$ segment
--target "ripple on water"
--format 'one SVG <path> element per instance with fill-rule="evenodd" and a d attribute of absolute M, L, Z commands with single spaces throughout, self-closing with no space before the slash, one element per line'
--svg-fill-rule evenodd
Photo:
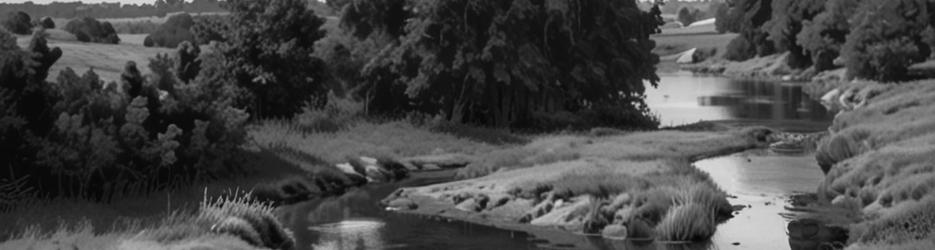
<path fill-rule="evenodd" d="M 385 222 L 375 219 L 359 218 L 361 219 L 351 219 L 333 223 L 311 226 L 308 229 L 320 233 L 318 242 L 311 247 L 314 249 L 370 249 L 387 248 L 382 236 L 381 231 L 385 225 Z"/>

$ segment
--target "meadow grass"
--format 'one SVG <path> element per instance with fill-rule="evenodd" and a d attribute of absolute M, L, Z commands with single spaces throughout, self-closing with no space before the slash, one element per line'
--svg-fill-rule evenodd
<path fill-rule="evenodd" d="M 935 82 L 930 80 L 896 84 L 884 84 L 869 82 L 856 82 L 839 86 L 844 92 L 853 92 L 857 98 L 856 103 L 861 103 L 856 109 L 839 114 L 830 128 L 831 135 L 819 145 L 818 160 L 830 168 L 822 185 L 826 189 L 818 190 L 824 195 L 839 201 L 850 201 L 865 220 L 851 224 L 851 249 L 923 249 L 932 244 L 935 215 L 930 210 L 935 204 L 935 154 L 935 117 L 930 115 L 935 113 Z"/>
<path fill-rule="evenodd" d="M 114 222 L 110 228 L 95 228 L 89 220 L 81 220 L 71 223 L 61 222 L 55 230 L 47 231 L 35 226 L 28 227 L 5 242 L 0 243 L 0 249 L 183 249 L 291 249 L 294 242 L 290 233 L 283 228 L 272 214 L 273 209 L 270 205 L 251 200 L 249 193 L 233 191 L 213 199 L 205 195 L 200 206 L 196 210 L 178 209 L 160 216 L 143 219 L 127 219 Z M 237 220 L 241 223 L 229 223 Z"/>
<path fill-rule="evenodd" d="M 404 121 L 392 121 L 383 123 L 361 122 L 348 125 L 346 129 L 329 132 L 310 132 L 288 121 L 265 121 L 253 127 L 249 133 L 252 139 L 256 141 L 261 147 L 287 147 L 317 158 L 331 164 L 343 162 L 350 157 L 368 156 L 379 158 L 394 158 L 430 154 L 439 152 L 454 153 L 463 153 L 471 155 L 494 151 L 498 146 L 476 141 L 468 138 L 455 136 L 450 134 L 433 132 L 416 126 Z"/>
<path fill-rule="evenodd" d="M 527 145 L 490 153 L 479 157 L 484 165 L 473 164 L 459 173 L 476 173 L 476 178 L 422 187 L 406 188 L 386 200 L 405 199 L 420 200 L 414 197 L 430 197 L 454 206 L 467 197 L 488 197 L 492 200 L 507 200 L 478 209 L 482 217 L 506 220 L 510 223 L 528 223 L 538 226 L 554 226 L 573 231 L 591 234 L 600 232 L 607 225 L 620 225 L 626 227 L 627 238 L 658 239 L 677 241 L 704 241 L 712 235 L 718 220 L 728 216 L 732 211 L 726 194 L 715 185 L 707 174 L 693 167 L 690 163 L 695 159 L 743 150 L 761 144 L 770 131 L 760 128 L 752 128 L 733 131 L 663 131 L 622 133 L 609 136 L 565 135 L 553 135 L 536 138 Z M 581 207 L 587 201 L 587 210 Z"/>
<path fill-rule="evenodd" d="M 718 34 L 713 25 L 705 25 L 696 27 L 663 29 L 662 33 L 651 36 L 656 43 L 656 47 L 653 52 L 662 57 L 670 56 L 693 48 L 697 48 L 701 50 L 716 49 L 716 54 L 711 58 L 720 58 L 727 50 L 726 45 L 738 35 L 732 33 Z M 671 60 L 677 59 L 673 57 Z"/>
<path fill-rule="evenodd" d="M 139 36 L 120 35 L 121 39 L 128 37 L 129 41 L 121 41 L 121 44 L 111 44 L 85 43 L 74 40 L 74 36 L 61 30 L 46 30 L 50 35 L 48 42 L 49 47 L 58 47 L 62 49 L 63 55 L 51 68 L 49 72 L 49 80 L 54 80 L 63 69 L 71 68 L 80 75 L 91 68 L 106 82 L 115 81 L 119 82 L 120 75 L 128 61 L 133 61 L 140 65 L 149 65 L 149 59 L 161 53 L 174 53 L 174 49 L 143 47 Z M 17 42 L 20 47 L 27 48 L 32 36 L 18 36 Z M 138 67 L 143 75 L 151 73 L 148 67 Z"/>

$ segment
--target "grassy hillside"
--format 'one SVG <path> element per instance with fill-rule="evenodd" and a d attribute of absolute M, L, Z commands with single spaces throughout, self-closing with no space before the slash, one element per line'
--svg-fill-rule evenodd
<path fill-rule="evenodd" d="M 149 74 L 149 68 L 145 66 L 149 64 L 149 59 L 160 53 L 171 53 L 173 49 L 157 48 L 149 48 L 142 46 L 142 39 L 146 36 L 136 35 L 120 35 L 121 43 L 115 44 L 86 43 L 75 40 L 73 35 L 62 30 L 55 29 L 46 31 L 50 34 L 48 43 L 50 47 L 60 47 L 63 51 L 62 57 L 52 66 L 49 76 L 50 80 L 55 79 L 61 70 L 70 67 L 80 75 L 92 68 L 104 81 L 119 81 L 119 77 L 128 61 L 136 62 L 143 74 Z M 31 36 L 18 36 L 18 45 L 24 48 L 28 47 Z"/>
<path fill-rule="evenodd" d="M 918 82 L 895 84 L 883 84 L 866 82 L 846 84 L 838 88 L 846 95 L 852 95 L 854 101 L 846 105 L 845 109 L 853 109 L 838 115 L 830 129 L 832 135 L 819 146 L 818 161 L 831 167 L 824 183 L 826 193 L 834 205 L 852 208 L 862 213 L 865 220 L 852 226 L 851 241 L 856 249 L 929 249 L 935 239 L 935 209 L 935 164 L 935 112 L 935 80 L 926 80 Z"/>

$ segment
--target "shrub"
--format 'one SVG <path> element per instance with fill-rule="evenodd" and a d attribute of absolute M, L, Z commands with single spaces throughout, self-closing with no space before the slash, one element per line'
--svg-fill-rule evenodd
<path fill-rule="evenodd" d="M 153 40 L 151 36 L 147 35 L 144 39 L 143 44 L 145 47 L 151 47 L 155 46 L 155 42 Z"/>
<path fill-rule="evenodd" d="M 102 22 L 90 17 L 85 17 L 83 18 L 73 19 L 66 24 L 65 29 L 66 31 L 75 35 L 78 40 L 84 42 L 105 43 L 116 44 L 120 42 L 120 40 L 113 26 L 108 22 Z"/>
<path fill-rule="evenodd" d="M 30 16 L 26 13 L 21 11 L 17 11 L 8 13 L 6 18 L 3 22 L 3 27 L 9 31 L 16 34 L 27 35 L 31 33 L 32 23 Z"/>
<path fill-rule="evenodd" d="M 671 207 L 656 228 L 657 238 L 666 241 L 701 241 L 708 240 L 714 233 L 717 225 L 711 208 L 707 206 L 692 202 L 675 205 Z"/>
<path fill-rule="evenodd" d="M 696 21 L 695 17 L 692 12 L 690 8 L 683 6 L 683 7 L 679 9 L 677 18 L 678 16 L 678 21 L 682 23 L 683 26 L 687 26 Z"/>
<path fill-rule="evenodd" d="M 54 29 L 56 26 L 54 20 L 50 17 L 44 17 L 39 21 L 39 25 L 44 28 L 47 29 Z"/>
<path fill-rule="evenodd" d="M 195 42 L 195 36 L 192 34 L 191 29 L 194 25 L 194 21 L 190 14 L 182 13 L 170 17 L 153 32 L 148 36 L 152 39 L 154 47 L 155 46 L 170 48 L 175 48 L 184 41 Z"/>
<path fill-rule="evenodd" d="M 727 50 L 724 55 L 725 59 L 733 61 L 742 61 L 747 60 L 756 56 L 756 51 L 752 44 L 748 41 L 746 37 L 742 36 L 737 36 L 729 42 L 727 46 Z"/>

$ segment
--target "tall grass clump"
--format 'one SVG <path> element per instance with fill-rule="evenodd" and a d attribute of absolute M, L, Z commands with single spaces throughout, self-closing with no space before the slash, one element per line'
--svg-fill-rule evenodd
<path fill-rule="evenodd" d="M 205 199 L 202 203 L 197 216 L 198 220 L 210 225 L 210 232 L 233 235 L 238 237 L 254 246 L 275 249 L 294 249 L 295 241 L 291 232 L 284 228 L 273 214 L 273 207 L 268 203 L 253 201 L 249 193 L 235 193 L 229 196 L 222 196 L 212 201 Z"/>
<path fill-rule="evenodd" d="M 671 207 L 656 228 L 657 238 L 666 241 L 701 241 L 709 239 L 714 233 L 716 229 L 715 212 L 708 206 L 693 202 L 683 203 Z"/>

